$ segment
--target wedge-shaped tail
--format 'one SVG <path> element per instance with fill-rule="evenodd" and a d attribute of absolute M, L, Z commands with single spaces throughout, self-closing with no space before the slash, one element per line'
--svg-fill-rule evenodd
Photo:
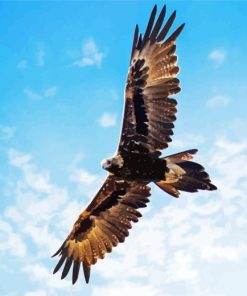
<path fill-rule="evenodd" d="M 165 174 L 164 178 L 165 179 L 154 183 L 166 192 L 175 197 L 179 197 L 180 191 L 192 192 L 196 192 L 199 190 L 215 190 L 218 188 L 212 184 L 208 174 L 205 170 L 203 166 L 195 162 L 190 161 L 193 157 L 193 156 L 197 151 L 197 149 L 192 149 L 179 153 L 175 154 L 165 157 L 166 163 L 169 171 Z"/>

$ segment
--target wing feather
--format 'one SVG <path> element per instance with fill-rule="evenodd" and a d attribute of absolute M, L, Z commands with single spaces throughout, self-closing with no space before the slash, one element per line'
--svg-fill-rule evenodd
<path fill-rule="evenodd" d="M 143 38 L 143 46 L 146 43 L 149 38 L 150 34 L 151 31 L 153 26 L 155 17 L 156 15 L 157 9 L 157 5 L 155 5 L 151 13 L 147 27 Z"/>
<path fill-rule="evenodd" d="M 64 252 L 61 257 L 53 272 L 54 273 L 55 273 L 60 269 L 64 262 L 67 256 L 65 252 Z"/>
<path fill-rule="evenodd" d="M 164 5 L 157 20 L 155 25 L 150 36 L 150 39 L 151 43 L 155 42 L 157 35 L 163 23 L 166 12 L 166 6 Z"/>
<path fill-rule="evenodd" d="M 179 36 L 185 25 L 185 23 L 181 25 L 180 24 L 179 28 L 177 28 L 175 32 L 167 39 L 167 43 L 168 42 L 176 40 L 177 37 Z"/>
<path fill-rule="evenodd" d="M 86 283 L 90 282 L 89 281 L 90 275 L 90 266 L 88 266 L 84 261 L 83 263 L 83 267 L 84 275 Z"/>
<path fill-rule="evenodd" d="M 134 35 L 132 48 L 131 57 L 132 59 L 133 53 L 137 45 L 138 38 L 139 34 L 139 30 L 138 25 L 136 25 Z"/>
<path fill-rule="evenodd" d="M 173 133 L 174 121 L 176 120 L 177 104 L 176 100 L 170 97 L 180 92 L 179 81 L 176 77 L 179 71 L 177 64 L 176 47 L 175 43 L 176 39 L 182 31 L 184 24 L 180 26 L 167 38 L 168 33 L 175 20 L 176 14 L 175 10 L 164 25 L 163 24 L 166 11 L 165 5 L 162 9 L 155 23 L 155 16 L 158 8 L 154 5 L 143 39 L 140 34 L 138 40 L 135 44 L 129 69 L 125 93 L 125 104 L 122 129 L 118 150 L 121 152 L 122 150 L 129 151 L 134 144 L 138 142 L 139 148 L 143 147 L 150 152 L 157 153 L 161 150 L 167 147 Z"/>
<path fill-rule="evenodd" d="M 72 256 L 69 257 L 68 256 L 62 273 L 61 278 L 62 279 L 66 277 L 69 271 L 72 264 L 72 260 L 73 260 Z"/>
<path fill-rule="evenodd" d="M 176 17 L 176 11 L 174 11 L 170 17 L 157 38 L 157 42 L 159 42 L 163 40 L 166 36 L 172 25 Z"/>
<path fill-rule="evenodd" d="M 72 282 L 73 284 L 77 281 L 80 269 L 80 267 L 81 263 L 79 257 L 78 259 L 74 260 L 73 269 L 72 278 Z"/>
<path fill-rule="evenodd" d="M 149 187 L 139 182 L 132 182 L 117 179 L 110 174 L 93 200 L 88 206 L 85 211 L 81 213 L 71 232 L 56 254 L 61 256 L 59 261 L 54 270 L 54 274 L 64 265 L 61 278 L 65 278 L 69 272 L 73 263 L 72 274 L 72 281 L 73 285 L 77 281 L 80 269 L 80 264 L 82 264 L 84 273 L 85 281 L 88 283 L 90 275 L 90 267 L 97 262 L 98 259 L 103 259 L 106 253 L 111 252 L 113 247 L 119 243 L 124 241 L 129 234 L 129 229 L 132 227 L 131 222 L 137 222 L 141 215 L 137 209 L 145 206 L 149 202 L 148 198 L 150 189 Z"/>
<path fill-rule="evenodd" d="M 157 6 L 155 5 L 151 13 L 146 30 L 143 36 L 139 32 L 138 24 L 134 33 L 130 64 L 125 93 L 125 105 L 123 123 L 119 146 L 119 150 L 129 150 L 138 149 L 143 153 L 152 153 L 157 156 L 162 149 L 166 148 L 171 140 L 172 131 L 176 117 L 176 100 L 170 97 L 180 91 L 179 81 L 176 77 L 178 71 L 175 41 L 183 29 L 184 23 L 180 26 L 167 38 L 168 33 L 176 17 L 175 11 L 163 26 L 167 7 L 163 7 L 156 21 Z M 54 256 L 61 256 L 55 268 L 54 273 L 62 269 L 61 279 L 65 278 L 72 268 L 72 284 L 78 280 L 81 264 L 83 268 L 85 282 L 89 282 L 91 266 L 101 259 L 128 236 L 133 223 L 137 222 L 142 215 L 138 209 L 146 206 L 149 201 L 150 187 L 138 181 L 132 181 L 120 180 L 110 174 L 90 204 L 79 216 L 67 238 Z"/>

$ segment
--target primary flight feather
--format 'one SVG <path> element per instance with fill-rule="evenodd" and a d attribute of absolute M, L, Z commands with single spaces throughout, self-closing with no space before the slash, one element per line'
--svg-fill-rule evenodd
<path fill-rule="evenodd" d="M 73 284 L 77 281 L 80 269 L 83 269 L 86 282 L 88 283 L 90 275 L 90 267 L 112 250 L 119 242 L 123 242 L 128 235 L 133 222 L 137 222 L 141 215 L 137 208 L 145 207 L 149 201 L 150 191 L 149 183 L 153 182 L 163 190 L 173 196 L 178 198 L 180 191 L 195 192 L 199 190 L 215 190 L 216 188 L 211 182 L 209 176 L 200 164 L 190 161 L 198 150 L 192 149 L 165 157 L 160 157 L 162 149 L 166 148 L 171 139 L 176 118 L 176 109 L 177 101 L 170 97 L 180 91 L 179 81 L 176 77 L 179 70 L 177 64 L 176 47 L 175 43 L 185 24 L 181 24 L 172 34 L 168 35 L 170 29 L 176 17 L 176 11 L 164 22 L 167 7 L 163 7 L 156 21 L 157 5 L 153 9 L 144 35 L 140 34 L 138 26 L 136 26 L 133 42 L 129 69 L 125 91 L 125 104 L 121 135 L 116 155 L 104 161 L 102 165 L 109 173 L 104 183 L 90 204 L 79 216 L 67 238 L 54 256 L 59 254 L 60 258 L 55 268 L 54 273 L 62 267 L 62 279 L 66 277 L 71 268 Z"/>

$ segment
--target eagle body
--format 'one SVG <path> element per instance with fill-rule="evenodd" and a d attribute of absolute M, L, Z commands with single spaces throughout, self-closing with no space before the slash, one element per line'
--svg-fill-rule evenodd
<path fill-rule="evenodd" d="M 111 159 L 106 160 L 103 164 L 103 168 L 113 174 L 117 177 L 132 181 L 154 182 L 166 179 L 165 178 L 165 174 L 168 170 L 166 163 L 166 159 L 160 158 L 155 154 L 147 153 L 142 153 L 137 150 L 133 152 L 122 152 Z"/>
<path fill-rule="evenodd" d="M 180 92 L 176 50 L 176 40 L 185 25 L 180 25 L 173 33 L 169 34 L 177 13 L 172 13 L 164 24 L 166 9 L 165 5 L 156 19 L 157 6 L 155 5 L 152 11 L 144 34 L 139 33 L 138 25 L 135 29 L 125 92 L 125 100 L 121 133 L 118 147 L 115 156 L 104 161 L 102 165 L 109 173 L 101 187 L 93 199 L 77 219 L 71 231 L 59 249 L 53 256 L 59 256 L 60 258 L 54 270 L 54 274 L 62 267 L 62 280 L 72 269 L 72 284 L 76 282 L 82 267 L 87 284 L 89 280 L 91 266 L 96 263 L 98 259 L 103 259 L 107 253 L 111 252 L 113 248 L 124 241 L 133 225 L 142 216 L 138 209 L 148 205 L 151 188 L 148 183 L 153 183 L 170 195 L 178 198 L 181 191 L 194 193 L 200 190 L 216 190 L 216 186 L 212 184 L 209 176 L 202 165 L 191 160 L 198 149 L 192 149 L 164 157 L 161 156 L 161 151 L 167 148 L 172 139 L 174 124 L 176 119 L 177 103 L 173 96 Z"/>

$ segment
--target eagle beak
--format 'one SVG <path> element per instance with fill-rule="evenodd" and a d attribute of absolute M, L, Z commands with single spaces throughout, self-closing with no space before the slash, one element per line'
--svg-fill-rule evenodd
<path fill-rule="evenodd" d="M 102 159 L 101 165 L 103 169 L 105 169 L 109 168 L 110 164 L 108 160 L 104 159 L 103 161 Z"/>

